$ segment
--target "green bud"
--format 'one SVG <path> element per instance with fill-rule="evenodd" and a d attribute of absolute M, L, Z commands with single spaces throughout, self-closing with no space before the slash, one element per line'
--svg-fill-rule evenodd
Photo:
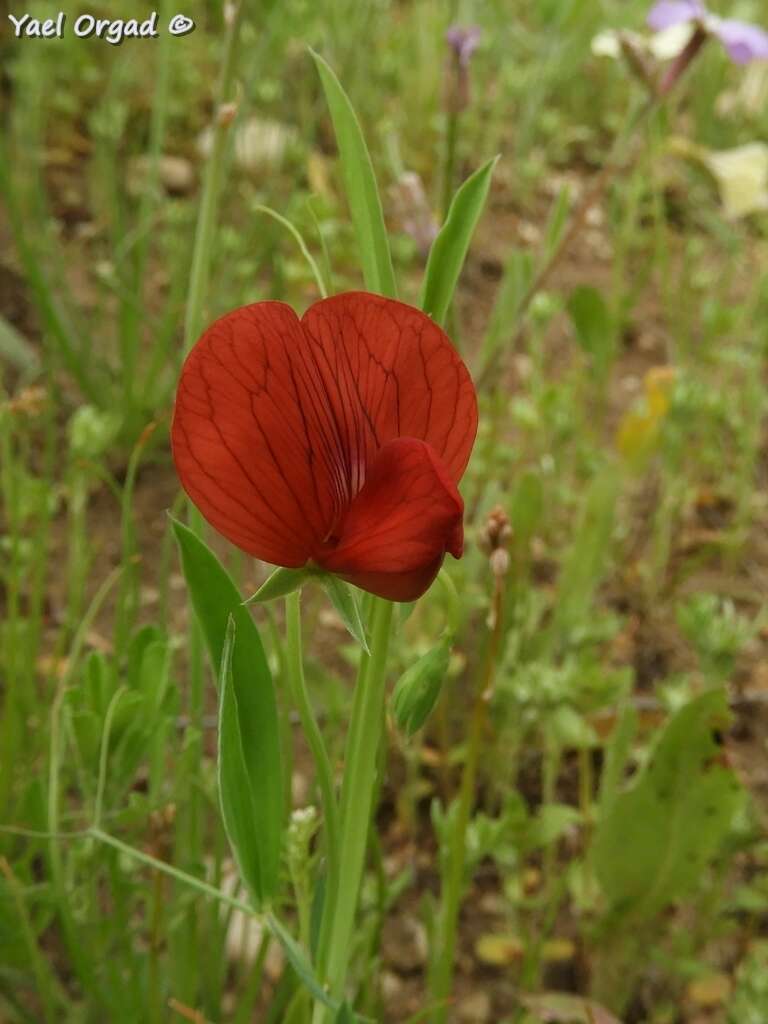
<path fill-rule="evenodd" d="M 448 669 L 450 653 L 450 639 L 443 639 L 437 646 L 423 656 L 403 673 L 395 687 L 392 698 L 392 710 L 398 727 L 409 736 L 413 735 L 425 722 L 435 705 Z"/>

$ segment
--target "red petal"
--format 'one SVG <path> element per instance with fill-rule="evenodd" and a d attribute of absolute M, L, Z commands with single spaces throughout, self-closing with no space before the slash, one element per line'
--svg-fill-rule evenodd
<path fill-rule="evenodd" d="M 361 588 L 391 600 L 404 601 L 414 600 L 423 594 L 437 574 L 446 551 L 460 558 L 463 544 L 463 501 L 446 469 L 429 444 L 413 438 L 398 438 L 384 445 L 369 470 L 365 485 L 351 505 L 341 525 L 339 540 L 335 546 L 326 545 L 315 553 L 315 559 L 321 567 L 339 575 Z"/>
<path fill-rule="evenodd" d="M 301 355 L 309 346 L 294 310 L 279 302 L 263 302 L 237 309 L 214 323 L 194 347 L 184 365 L 177 395 L 172 431 L 173 456 L 183 486 L 208 521 L 237 546 L 261 559 L 288 567 L 301 567 L 347 503 L 341 504 L 327 456 L 331 430 L 324 396 L 317 394 L 316 372 L 306 370 Z"/>
<path fill-rule="evenodd" d="M 437 454 L 456 483 L 463 476 L 477 430 L 477 405 L 474 387 L 466 368 L 446 334 L 423 312 L 406 304 L 366 292 L 349 292 L 319 301 L 307 310 L 301 321 L 313 344 L 313 356 L 349 453 L 353 496 L 359 489 L 359 468 L 369 465 L 379 448 L 394 437 L 412 437 L 428 442 Z"/>

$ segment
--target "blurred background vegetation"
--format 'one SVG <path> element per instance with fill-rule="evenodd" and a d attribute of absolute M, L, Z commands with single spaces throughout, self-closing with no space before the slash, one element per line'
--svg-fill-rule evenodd
<path fill-rule="evenodd" d="M 359 114 L 382 192 L 402 299 L 416 302 L 429 243 L 452 189 L 491 155 L 500 154 L 489 202 L 460 283 L 448 330 L 479 381 L 482 427 L 463 489 L 467 507 L 467 556 L 448 568 L 461 593 L 461 625 L 439 704 L 426 728 L 411 739 L 392 729 L 354 970 L 360 1010 L 376 1020 L 409 1021 L 427 1006 L 452 801 L 466 757 L 466 718 L 479 698 L 488 704 L 469 829 L 451 1020 L 763 1024 L 768 1018 L 768 709 L 765 362 L 768 346 L 768 68 L 736 68 L 711 44 L 666 104 L 626 132 L 646 94 L 627 66 L 593 41 L 609 28 L 642 32 L 647 6 L 639 0 L 507 0 L 446 4 L 431 0 L 290 0 L 245 4 L 212 240 L 204 322 L 241 303 L 275 297 L 303 308 L 318 297 L 310 269 L 285 226 L 263 211 L 267 206 L 298 227 L 337 292 L 362 285 L 329 116 L 308 46 L 331 63 Z M 216 806 L 214 689 L 202 717 L 189 715 L 190 676 L 199 671 L 166 509 L 182 509 L 166 435 L 179 366 L 196 223 L 214 138 L 227 11 L 195 0 L 182 10 L 197 23 L 191 35 L 109 44 L 100 39 L 20 40 L 0 29 L 2 136 L 0 140 L 0 486 L 0 687 L 0 1007 L 8 1021 L 284 1021 L 298 979 L 260 926 L 81 831 L 94 821 L 152 857 L 236 890 Z M 308 678 L 333 755 L 341 759 L 355 650 L 330 608 L 311 600 Z M 429 649 L 445 620 L 444 592 L 435 587 L 397 633 L 398 670 Z M 451 23 L 480 26 L 466 106 L 449 108 L 452 65 L 444 34 Z M 286 860 L 285 914 L 314 869 L 311 837 L 295 827 Z M 293 807 L 315 802 L 310 762 L 285 707 L 286 750 L 293 747 Z M 585 206 L 573 237 L 567 226 L 623 134 L 615 175 Z M 276 672 L 282 657 L 280 616 L 257 612 Z M 262 580 L 265 568 L 224 551 L 245 594 Z M 151 6 L 92 5 L 100 17 L 146 18 Z M 512 533 L 488 544 L 488 515 L 501 505 Z M 726 13 L 758 19 L 761 5 L 744 1 Z M 11 10 L 50 18 L 49 4 Z M 179 11 L 162 1 L 160 25 Z"/>

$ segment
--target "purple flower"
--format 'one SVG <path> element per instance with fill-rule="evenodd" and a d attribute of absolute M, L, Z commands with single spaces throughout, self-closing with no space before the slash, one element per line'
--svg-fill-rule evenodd
<path fill-rule="evenodd" d="M 732 61 L 739 64 L 746 64 L 754 60 L 768 60 L 768 34 L 760 27 L 732 19 L 723 19 L 709 12 L 700 0 L 660 0 L 650 11 L 647 20 L 650 27 L 656 31 L 660 31 L 675 25 L 687 22 L 694 22 L 698 28 L 707 34 L 716 37 L 724 47 Z"/>
<path fill-rule="evenodd" d="M 708 13 L 700 0 L 661 0 L 650 10 L 647 19 L 648 26 L 655 31 L 661 31 L 677 24 L 705 18 Z"/>
<path fill-rule="evenodd" d="M 460 66 L 466 68 L 473 53 L 479 44 L 482 34 L 479 26 L 462 26 L 454 23 L 446 32 L 445 40 L 454 52 Z"/>

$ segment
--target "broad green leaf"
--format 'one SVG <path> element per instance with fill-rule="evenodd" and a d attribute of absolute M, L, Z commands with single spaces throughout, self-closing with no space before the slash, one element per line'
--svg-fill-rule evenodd
<path fill-rule="evenodd" d="M 421 657 L 403 673 L 395 686 L 392 696 L 392 711 L 398 727 L 408 736 L 412 736 L 425 722 L 437 702 L 448 668 L 450 656 L 450 641 L 446 639 L 442 641 L 434 648 Z"/>
<path fill-rule="evenodd" d="M 446 219 L 431 248 L 427 264 L 420 302 L 421 308 L 439 324 L 443 323 L 451 303 L 457 282 L 476 226 L 485 205 L 492 176 L 498 157 L 494 157 L 472 174 L 459 188 L 453 198 Z"/>
<path fill-rule="evenodd" d="M 613 912 L 639 919 L 650 919 L 675 900 L 685 896 L 696 883 L 723 840 L 744 795 L 735 776 L 721 760 L 715 732 L 727 724 L 729 715 L 724 690 L 709 690 L 688 703 L 670 719 L 646 765 L 629 788 L 615 796 L 598 826 L 593 845 L 595 871 Z"/>
<path fill-rule="evenodd" d="M 211 550 L 186 526 L 173 519 L 173 529 L 180 550 L 183 570 L 195 612 L 205 637 L 212 663 L 218 672 L 221 668 L 229 617 L 234 621 L 236 642 L 231 653 L 232 696 L 228 708 L 231 726 L 232 708 L 237 707 L 244 754 L 255 807 L 253 825 L 258 843 L 258 883 L 261 889 L 253 894 L 259 904 L 270 902 L 278 887 L 280 854 L 284 824 L 284 776 L 280 745 L 280 733 L 274 685 L 257 628 L 234 583 Z"/>
<path fill-rule="evenodd" d="M 294 569 L 279 567 L 273 571 L 261 587 L 249 598 L 242 604 L 261 603 L 270 601 L 283 597 L 301 587 L 312 574 L 307 569 Z"/>
<path fill-rule="evenodd" d="M 349 99 L 331 68 L 319 54 L 310 51 L 317 67 L 332 119 L 338 147 L 348 202 L 357 239 L 365 283 L 369 290 L 393 298 L 397 295 L 393 268 L 381 202 L 370 156 L 356 115 Z"/>
<path fill-rule="evenodd" d="M 317 578 L 326 592 L 348 631 L 360 645 L 366 653 L 370 654 L 364 622 L 355 590 L 338 577 L 331 574 L 325 574 Z"/>
<path fill-rule="evenodd" d="M 607 372 L 615 356 L 615 331 L 610 312 L 600 292 L 593 287 L 584 285 L 575 288 L 568 299 L 567 308 L 580 346 L 592 359 L 596 368 L 602 376 Z"/>

